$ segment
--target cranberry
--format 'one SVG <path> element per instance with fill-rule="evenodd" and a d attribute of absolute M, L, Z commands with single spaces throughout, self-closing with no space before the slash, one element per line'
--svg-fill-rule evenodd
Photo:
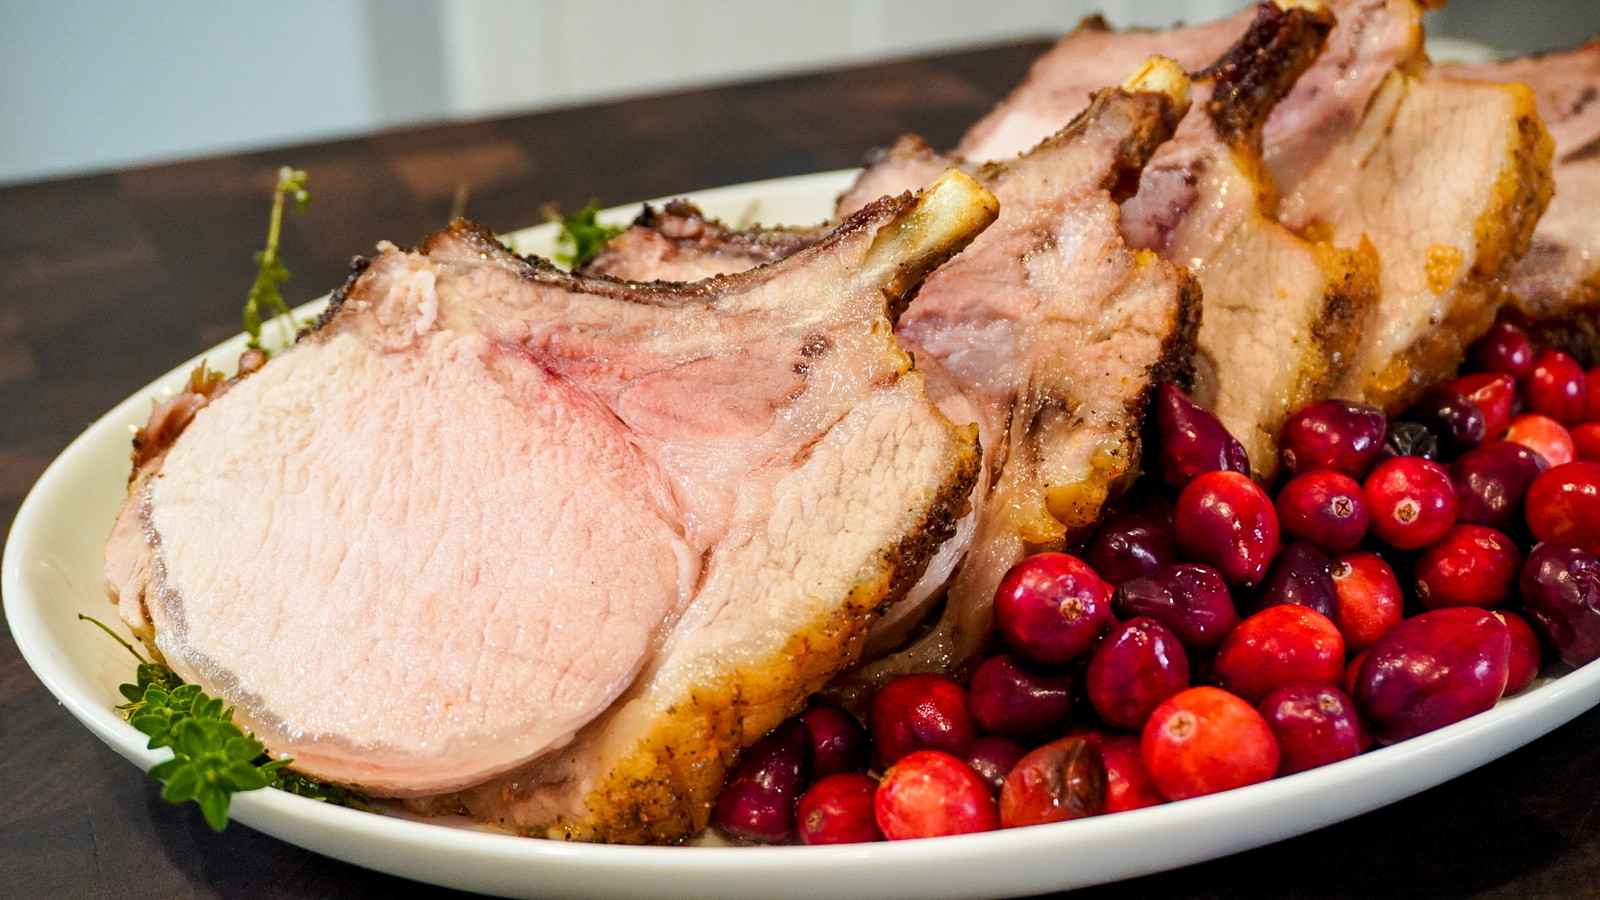
<path fill-rule="evenodd" d="M 1258 708 L 1277 739 L 1280 749 L 1279 775 L 1287 775 L 1356 756 L 1362 750 L 1362 733 L 1354 702 L 1341 690 L 1333 685 L 1313 683 L 1296 683 L 1278 688 L 1263 698 Z"/>
<path fill-rule="evenodd" d="M 1216 567 L 1230 584 L 1252 586 L 1259 583 L 1280 548 L 1279 528 L 1275 508 L 1263 490 L 1241 473 L 1220 471 L 1205 474 L 1194 480 L 1180 494 L 1174 513 L 1174 530 L 1179 546 L 1190 559 Z"/>
<path fill-rule="evenodd" d="M 1367 478 L 1364 487 L 1371 519 L 1369 530 L 1392 546 L 1402 549 L 1417 549 L 1437 541 L 1454 524 L 1458 506 L 1453 485 L 1446 470 L 1437 463 L 1417 457 L 1398 457 L 1379 464 Z"/>
<path fill-rule="evenodd" d="M 1522 525 L 1524 499 L 1534 479 L 1548 467 L 1541 456 L 1523 445 L 1506 441 L 1492 441 L 1467 452 L 1452 462 L 1449 470 L 1458 501 L 1458 520 L 1468 524 L 1489 526 L 1504 531 L 1514 530 Z"/>
<path fill-rule="evenodd" d="M 1587 404 L 1586 402 L 1584 421 L 1600 421 L 1600 366 L 1588 370 L 1585 374 Z"/>
<path fill-rule="evenodd" d="M 1576 446 L 1571 434 L 1562 424 L 1547 416 L 1529 413 L 1513 418 L 1505 434 L 1505 440 L 1526 446 L 1542 457 L 1550 467 L 1573 461 L 1576 456 Z"/>
<path fill-rule="evenodd" d="M 1359 683 L 1359 675 L 1361 667 L 1364 663 L 1369 651 L 1364 650 L 1353 655 L 1346 667 L 1341 683 L 1341 687 L 1347 695 L 1353 697 Z"/>
<path fill-rule="evenodd" d="M 809 782 L 812 758 L 812 740 L 805 725 L 796 719 L 785 721 L 746 750 L 732 769 L 714 807 L 714 820 L 729 837 L 739 842 L 760 843 L 783 843 L 796 837 L 796 803 Z"/>
<path fill-rule="evenodd" d="M 1471 357 L 1478 367 L 1493 372 L 1505 373 L 1520 378 L 1530 373 L 1533 366 L 1534 352 L 1528 335 L 1519 327 L 1503 320 L 1494 323 L 1486 334 L 1471 347 Z"/>
<path fill-rule="evenodd" d="M 1342 635 L 1329 618 L 1307 607 L 1295 605 L 1271 606 L 1244 620 L 1227 638 L 1217 652 L 1210 672 L 1212 683 L 1252 703 L 1257 703 L 1275 688 L 1297 682 L 1338 684 L 1344 671 L 1345 647 Z"/>
<path fill-rule="evenodd" d="M 1587 383 L 1584 370 L 1572 356 L 1558 350 L 1547 349 L 1539 353 L 1523 385 L 1525 397 L 1532 412 L 1548 416 L 1565 425 L 1573 425 L 1584 420 L 1587 401 Z"/>
<path fill-rule="evenodd" d="M 1106 800 L 1104 812 L 1109 813 L 1154 806 L 1166 801 L 1156 788 L 1144 763 L 1138 735 L 1112 735 L 1102 738 L 1099 745 L 1107 779 Z"/>
<path fill-rule="evenodd" d="M 1600 554 L 1600 463 L 1576 461 L 1555 466 L 1537 477 L 1529 488 L 1526 503 L 1527 523 L 1538 540 L 1576 545 L 1592 553 Z"/>
<path fill-rule="evenodd" d="M 1251 472 L 1249 460 L 1242 445 L 1231 435 L 1214 414 L 1195 403 L 1176 385 L 1166 382 L 1158 388 L 1156 402 L 1156 423 L 1160 441 L 1158 459 L 1163 478 L 1172 487 L 1181 489 L 1198 476 L 1213 471 L 1234 471 L 1249 476 Z"/>
<path fill-rule="evenodd" d="M 1574 457 L 1578 460 L 1593 462 L 1600 462 L 1600 421 L 1589 420 L 1575 425 L 1568 430 L 1574 446 Z"/>
<path fill-rule="evenodd" d="M 1358 551 L 1335 558 L 1330 567 L 1336 593 L 1334 621 L 1345 640 L 1347 652 L 1358 653 L 1370 647 L 1389 630 L 1402 620 L 1404 600 L 1400 584 L 1391 567 L 1380 557 L 1371 553 Z"/>
<path fill-rule="evenodd" d="M 832 774 L 820 779 L 800 797 L 797 809 L 798 831 L 803 844 L 865 843 L 884 840 L 876 821 L 874 803 L 878 782 L 866 774 L 845 772 Z"/>
<path fill-rule="evenodd" d="M 995 626 L 1003 641 L 1025 659 L 1048 665 L 1065 663 L 1085 654 L 1109 624 L 1111 588 L 1086 562 L 1065 553 L 1047 552 L 1027 557 L 1009 570 L 998 588 L 994 603 Z"/>
<path fill-rule="evenodd" d="M 1275 736 L 1259 712 L 1241 698 L 1218 688 L 1201 686 L 1188 689 L 1166 700 L 1150 717 L 1141 735 L 1141 754 L 1156 788 L 1169 800 L 1181 800 L 1268 780 L 1276 774 L 1280 753 Z"/>
<path fill-rule="evenodd" d="M 1513 377 L 1504 373 L 1484 372 L 1461 377 L 1449 383 L 1446 389 L 1462 396 L 1476 407 L 1483 415 L 1485 438 L 1491 440 L 1498 439 L 1508 426 L 1517 397 L 1517 383 Z"/>
<path fill-rule="evenodd" d="M 1473 607 L 1453 607 L 1428 611 L 1403 621 L 1370 649 L 1358 675 L 1354 696 L 1359 710 L 1379 743 L 1390 744 L 1448 725 L 1493 707 L 1504 691 L 1509 675 L 1510 635 L 1504 623 L 1491 612 Z"/>
<path fill-rule="evenodd" d="M 813 741 L 813 778 L 820 779 L 839 772 L 865 773 L 871 764 L 871 746 L 867 731 L 855 717 L 840 707 L 830 704 L 816 703 L 798 717 L 810 731 Z"/>
<path fill-rule="evenodd" d="M 896 840 L 990 831 L 999 828 L 998 807 L 984 779 L 959 758 L 938 750 L 919 750 L 903 757 L 887 770 L 878 786 L 874 801 L 876 822 L 888 840 Z"/>
<path fill-rule="evenodd" d="M 1412 421 L 1395 422 L 1389 430 L 1378 455 L 1379 462 L 1399 457 L 1417 457 L 1430 460 L 1438 460 L 1440 456 L 1440 443 L 1438 437 L 1424 424 Z"/>
<path fill-rule="evenodd" d="M 1346 475 L 1330 470 L 1314 470 L 1294 477 L 1279 489 L 1275 506 L 1284 537 L 1308 541 L 1326 553 L 1335 555 L 1355 548 L 1366 534 L 1369 519 L 1364 495 L 1360 483 Z"/>
<path fill-rule="evenodd" d="M 985 735 L 976 739 L 961 757 L 989 786 L 994 796 L 998 797 L 1006 777 L 1019 761 L 1027 754 L 1028 750 L 1023 744 L 1013 738 L 997 735 Z"/>
<path fill-rule="evenodd" d="M 1538 636 L 1525 618 L 1513 612 L 1498 609 L 1494 614 L 1506 625 L 1511 639 L 1511 649 L 1508 661 L 1508 679 L 1505 694 L 1510 695 L 1526 689 L 1536 678 L 1542 664 L 1542 652 Z"/>
<path fill-rule="evenodd" d="M 1068 736 L 1053 741 L 1033 750 L 1021 759 L 1006 778 L 999 797 L 999 818 L 1002 827 L 1014 827 L 1075 819 L 1103 813 L 1106 800 L 1107 780 L 1104 762 L 1096 743 L 1079 736 Z"/>
<path fill-rule="evenodd" d="M 1554 650 L 1559 658 L 1570 665 L 1579 666 L 1600 657 L 1600 561 L 1593 553 L 1572 545 L 1545 543 L 1534 548 L 1526 558 L 1520 578 L 1520 590 L 1529 622 Z"/>
<path fill-rule="evenodd" d="M 1414 566 L 1417 594 L 1425 608 L 1434 609 L 1450 606 L 1473 606 L 1493 608 L 1503 604 L 1512 594 L 1522 562 L 1521 555 L 1513 541 L 1499 530 L 1477 525 L 1455 525 L 1441 540 L 1422 551 Z"/>
<path fill-rule="evenodd" d="M 1446 456 L 1453 456 L 1482 442 L 1485 438 L 1487 430 L 1486 416 L 1480 409 L 1463 395 L 1447 389 L 1436 389 L 1426 393 L 1406 414 L 1405 418 L 1425 425 L 1441 441 L 1440 452 Z"/>
<path fill-rule="evenodd" d="M 1072 708 L 1073 682 L 1069 675 L 1043 673 L 1030 670 L 1011 654 L 1004 653 L 984 660 L 974 672 L 969 684 L 969 705 L 973 719 L 978 728 L 990 734 L 1024 737 L 1062 729 Z"/>
<path fill-rule="evenodd" d="M 1327 400 L 1307 405 L 1291 416 L 1284 426 L 1280 443 L 1282 463 L 1291 475 L 1319 468 L 1333 469 L 1354 478 L 1362 478 L 1373 465 L 1383 444 L 1387 423 L 1381 410 L 1371 406 L 1342 400 Z"/>
<path fill-rule="evenodd" d="M 1113 585 L 1120 585 L 1131 579 L 1149 574 L 1162 567 L 1179 561 L 1178 549 L 1169 527 L 1151 517 L 1135 516 L 1116 520 L 1098 533 L 1085 551 L 1084 560 L 1104 579 Z"/>
<path fill-rule="evenodd" d="M 935 673 L 919 673 L 897 677 L 883 685 L 873 699 L 869 725 L 872 741 L 881 762 L 887 766 L 915 750 L 935 749 L 957 754 L 965 750 L 977 734 L 968 709 L 967 690 L 950 677 Z"/>
<path fill-rule="evenodd" d="M 1086 690 L 1091 704 L 1105 722 L 1115 727 L 1138 731 L 1154 708 L 1168 697 L 1189 686 L 1189 663 L 1183 645 L 1171 631 L 1154 619 L 1138 617 L 1114 626 L 1091 656 L 1086 675 Z"/>
<path fill-rule="evenodd" d="M 1330 561 L 1324 553 L 1309 542 L 1297 541 L 1286 546 L 1274 562 L 1262 587 L 1257 609 L 1279 605 L 1290 604 L 1308 607 L 1330 618 L 1335 614 L 1337 595 L 1332 579 Z"/>
<path fill-rule="evenodd" d="M 1159 569 L 1153 574 L 1126 582 L 1113 594 L 1112 609 L 1114 614 L 1123 619 L 1146 616 L 1163 624 L 1190 650 L 1203 652 L 1215 649 L 1240 620 L 1231 595 L 1220 573 L 1212 567 L 1195 563 L 1180 563 Z"/>

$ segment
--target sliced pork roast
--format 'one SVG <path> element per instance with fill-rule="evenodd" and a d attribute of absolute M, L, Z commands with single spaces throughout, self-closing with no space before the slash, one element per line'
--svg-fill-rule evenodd
<path fill-rule="evenodd" d="M 1528 252 L 1512 271 L 1506 285 L 1512 305 L 1546 341 L 1579 356 L 1587 366 L 1600 364 L 1600 97 L 1600 40 L 1570 50 L 1490 64 L 1441 66 L 1435 71 L 1448 77 L 1528 84 L 1534 91 L 1537 108 L 1554 141 L 1554 196 L 1535 230 Z"/>
<path fill-rule="evenodd" d="M 972 427 L 953 425 L 930 401 L 886 317 L 932 268 L 962 247 L 995 216 L 993 195 L 955 172 L 920 196 L 881 200 L 788 260 L 744 274 L 686 285 L 643 286 L 576 277 L 512 254 L 479 227 L 459 222 L 414 253 L 386 247 L 359 272 L 313 331 L 257 371 L 202 399 L 185 428 L 145 454 L 107 548 L 107 582 L 124 618 L 180 675 L 233 704 L 240 722 L 306 774 L 385 796 L 420 797 L 490 785 L 418 805 L 467 812 L 527 833 L 619 841 L 675 841 L 702 827 L 729 761 L 857 656 L 869 625 L 953 530 L 979 467 Z"/>

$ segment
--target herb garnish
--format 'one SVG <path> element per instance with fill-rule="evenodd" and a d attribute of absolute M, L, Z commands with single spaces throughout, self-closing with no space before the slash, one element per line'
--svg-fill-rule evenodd
<path fill-rule="evenodd" d="M 285 196 L 293 195 L 298 210 L 303 212 L 312 197 L 305 187 L 307 172 L 285 166 L 279 169 L 277 185 L 274 189 L 266 246 L 254 255 L 259 268 L 243 309 L 244 328 L 249 337 L 248 345 L 251 349 L 266 350 L 260 343 L 264 312 L 268 320 L 282 318 L 285 335 L 284 345 L 293 341 L 294 325 L 290 310 L 281 293 L 280 285 L 289 278 L 289 271 L 281 262 L 278 254 Z"/>
<path fill-rule="evenodd" d="M 327 785 L 285 769 L 293 760 L 269 758 L 263 746 L 232 721 L 233 709 L 203 692 L 199 686 L 186 683 L 167 666 L 146 660 L 135 647 L 97 619 L 80 614 L 79 619 L 91 622 L 105 631 L 139 660 L 135 682 L 121 684 L 118 689 L 127 702 L 116 707 L 133 727 L 149 737 L 148 749 L 171 748 L 173 757 L 149 769 L 149 776 L 164 783 L 162 798 L 169 803 L 197 802 L 207 823 L 217 832 L 225 828 L 232 794 L 272 786 L 298 795 L 371 811 L 370 800 L 358 792 Z"/>
<path fill-rule="evenodd" d="M 600 224 L 595 220 L 600 209 L 598 200 L 592 200 L 573 216 L 562 216 L 552 208 L 547 208 L 546 214 L 549 219 L 560 223 L 561 231 L 557 238 L 558 245 L 572 248 L 571 254 L 557 254 L 555 258 L 558 263 L 571 268 L 583 265 L 595 256 L 610 239 L 623 231 L 621 227 Z"/>

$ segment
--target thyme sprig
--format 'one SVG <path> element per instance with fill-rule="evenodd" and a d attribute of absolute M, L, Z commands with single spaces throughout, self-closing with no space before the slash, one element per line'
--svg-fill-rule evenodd
<path fill-rule="evenodd" d="M 248 345 L 251 349 L 266 350 L 261 341 L 263 322 L 275 319 L 282 321 L 284 347 L 293 341 L 295 326 L 290 310 L 279 289 L 291 274 L 278 257 L 285 197 L 294 197 L 297 210 L 303 212 L 312 197 L 305 187 L 307 172 L 285 166 L 279 170 L 277 183 L 273 192 L 266 246 L 254 256 L 258 266 L 257 274 L 247 296 L 243 311 L 244 328 L 249 337 Z"/>
<path fill-rule="evenodd" d="M 610 239 L 623 231 L 621 227 L 599 224 L 596 219 L 600 208 L 598 200 L 592 200 L 573 216 L 561 216 L 553 206 L 547 207 L 546 214 L 549 219 L 560 224 L 560 232 L 556 240 L 559 246 L 572 248 L 570 253 L 558 253 L 555 257 L 556 262 L 571 268 L 583 265 L 593 258 Z"/>

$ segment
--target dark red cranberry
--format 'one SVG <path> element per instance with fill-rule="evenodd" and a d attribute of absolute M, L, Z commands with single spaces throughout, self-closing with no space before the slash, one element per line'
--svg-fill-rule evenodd
<path fill-rule="evenodd" d="M 1178 561 L 1180 556 L 1169 526 L 1151 517 L 1132 516 L 1115 520 L 1097 534 L 1085 551 L 1084 559 L 1104 580 L 1115 586 L 1134 578 L 1150 574 L 1160 568 Z"/>
<path fill-rule="evenodd" d="M 1306 606 L 1332 619 L 1335 613 L 1337 598 L 1328 556 L 1307 541 L 1297 541 L 1286 545 L 1273 564 L 1262 586 L 1256 609 L 1287 604 Z"/>
<path fill-rule="evenodd" d="M 1580 364 L 1570 355 L 1555 349 L 1545 349 L 1536 356 L 1531 370 L 1523 382 L 1524 395 L 1532 412 L 1548 416 L 1565 425 L 1573 425 L 1584 420 L 1587 401 L 1587 387 L 1586 374 Z"/>
<path fill-rule="evenodd" d="M 1242 444 L 1231 435 L 1214 414 L 1195 403 L 1176 385 L 1167 382 L 1158 388 L 1156 403 L 1156 420 L 1160 443 L 1158 457 L 1163 479 L 1174 488 L 1181 488 L 1200 475 L 1213 471 L 1234 471 L 1250 476 L 1250 464 Z"/>
<path fill-rule="evenodd" d="M 1297 475 L 1280 488 L 1275 503 L 1281 529 L 1285 537 L 1309 542 L 1328 554 L 1335 555 L 1354 549 L 1366 534 L 1369 519 L 1363 490 L 1359 482 L 1342 473 L 1320 469 Z"/>
<path fill-rule="evenodd" d="M 1495 614 L 1506 626 L 1511 639 L 1511 647 L 1506 694 L 1514 694 L 1526 689 L 1536 678 L 1542 665 L 1542 652 L 1540 640 L 1526 618 L 1514 612 L 1496 609 Z"/>
<path fill-rule="evenodd" d="M 733 840 L 751 843 L 784 843 L 796 837 L 796 804 L 809 783 L 812 758 L 812 739 L 805 725 L 795 718 L 785 721 L 746 750 L 732 769 L 714 807 L 714 821 Z"/>
<path fill-rule="evenodd" d="M 937 750 L 920 750 L 903 757 L 885 772 L 874 798 L 876 820 L 886 839 L 897 840 L 997 830 L 1000 824 L 997 805 L 987 783 L 969 766 L 956 756 Z"/>
<path fill-rule="evenodd" d="M 1063 729 L 1072 708 L 1073 682 L 1070 676 L 1032 671 L 1011 654 L 1005 653 L 985 659 L 974 672 L 968 687 L 972 718 L 979 729 L 990 734 L 1025 737 Z"/>
<path fill-rule="evenodd" d="M 1526 517 L 1530 530 L 1538 540 L 1576 545 L 1592 553 L 1600 554 L 1600 463 L 1577 461 L 1555 466 L 1537 477 L 1529 488 L 1526 500 Z"/>
<path fill-rule="evenodd" d="M 1412 421 L 1400 421 L 1394 423 L 1390 428 L 1378 455 L 1379 462 L 1401 457 L 1417 457 L 1430 460 L 1438 460 L 1441 456 L 1439 439 L 1425 424 Z"/>
<path fill-rule="evenodd" d="M 1454 607 L 1428 611 L 1404 620 L 1368 651 L 1358 675 L 1354 697 L 1359 711 L 1379 743 L 1390 744 L 1448 725 L 1493 707 L 1504 692 L 1509 673 L 1510 635 L 1504 623 L 1491 612 L 1473 607 Z"/>
<path fill-rule="evenodd" d="M 1281 687 L 1268 694 L 1257 707 L 1278 740 L 1280 751 L 1279 775 L 1287 775 L 1357 756 L 1362 750 L 1362 733 L 1354 702 L 1342 690 L 1329 684 L 1301 682 Z"/>
<path fill-rule="evenodd" d="M 1528 621 L 1566 663 L 1577 667 L 1600 657 L 1600 558 L 1581 548 L 1567 544 L 1544 543 L 1534 548 L 1525 559 L 1520 579 L 1520 591 Z"/>
<path fill-rule="evenodd" d="M 1213 661 L 1210 674 L 1212 683 L 1255 704 L 1276 688 L 1297 682 L 1337 684 L 1343 675 L 1345 660 L 1345 647 L 1342 635 L 1329 618 L 1307 607 L 1296 605 L 1281 605 L 1267 608 L 1247 618 L 1225 640 Z"/>
<path fill-rule="evenodd" d="M 919 673 L 897 677 L 883 685 L 873 699 L 869 725 L 872 742 L 881 763 L 887 765 L 914 751 L 934 749 L 954 754 L 962 753 L 976 737 L 976 730 L 969 712 L 966 689 L 950 677 L 935 673 Z"/>
<path fill-rule="evenodd" d="M 1416 592 L 1423 605 L 1430 609 L 1455 606 L 1499 607 L 1511 596 L 1515 588 L 1522 560 L 1515 543 L 1504 533 L 1486 526 L 1459 524 L 1450 529 L 1440 540 L 1422 551 L 1414 566 Z"/>
<path fill-rule="evenodd" d="M 1283 430 L 1280 442 L 1281 461 L 1291 475 L 1319 468 L 1333 469 L 1355 478 L 1362 478 L 1376 462 L 1388 426 L 1382 411 L 1372 406 L 1341 400 L 1327 400 L 1307 405 L 1290 417 Z"/>
<path fill-rule="evenodd" d="M 1585 411 L 1585 421 L 1593 422 L 1600 421 L 1600 366 L 1586 370 L 1585 376 L 1587 401 Z"/>
<path fill-rule="evenodd" d="M 1088 700 L 1106 724 L 1130 730 L 1140 730 L 1152 710 L 1167 698 L 1189 686 L 1189 661 L 1182 644 L 1172 632 L 1154 619 L 1138 617 L 1114 626 L 1091 656 L 1085 678 Z"/>
<path fill-rule="evenodd" d="M 1234 472 L 1212 472 L 1195 479 L 1180 495 L 1174 510 L 1174 531 L 1179 547 L 1190 560 L 1207 564 L 1217 569 L 1230 584 L 1249 586 L 1258 584 L 1281 546 L 1276 512 L 1270 499 L 1261 488 L 1244 475 Z"/>
<path fill-rule="evenodd" d="M 1436 389 L 1428 392 L 1406 412 L 1405 419 L 1425 425 L 1440 441 L 1439 451 L 1442 456 L 1451 457 L 1480 444 L 1486 437 L 1487 425 L 1484 413 L 1463 395 L 1446 389 Z"/>
<path fill-rule="evenodd" d="M 999 735 L 985 735 L 978 737 L 961 757 L 990 787 L 994 795 L 998 796 L 1006 777 L 1015 766 L 1028 752 L 1028 748 L 1015 739 Z"/>
<path fill-rule="evenodd" d="M 1144 764 L 1140 746 L 1140 735 L 1106 735 L 1098 744 L 1106 771 L 1107 785 L 1105 813 L 1110 813 L 1154 806 L 1165 802 Z"/>
<path fill-rule="evenodd" d="M 864 843 L 884 840 L 876 822 L 874 802 L 878 782 L 868 775 L 857 773 L 836 773 L 820 779 L 800 797 L 797 812 L 799 836 L 804 844 Z"/>
<path fill-rule="evenodd" d="M 1543 458 L 1525 446 L 1507 441 L 1491 441 L 1465 453 L 1450 464 L 1449 470 L 1458 501 L 1458 520 L 1466 524 L 1483 525 L 1507 532 L 1517 529 L 1523 521 L 1524 499 L 1535 478 L 1548 467 Z"/>
<path fill-rule="evenodd" d="M 1458 507 L 1454 486 L 1446 470 L 1436 462 L 1416 457 L 1398 457 L 1379 464 L 1371 473 L 1364 484 L 1370 518 L 1369 530 L 1379 538 L 1400 549 L 1418 549 L 1439 540 L 1455 522 Z"/>
<path fill-rule="evenodd" d="M 1215 649 L 1240 620 L 1230 592 L 1220 573 L 1212 567 L 1196 563 L 1180 563 L 1161 568 L 1151 575 L 1131 580 L 1121 585 L 1113 596 L 1112 609 L 1115 615 L 1123 620 L 1146 616 L 1162 623 L 1190 650 L 1204 652 Z"/>
<path fill-rule="evenodd" d="M 854 716 L 840 707 L 830 704 L 816 703 L 798 716 L 812 734 L 814 748 L 813 759 L 813 778 L 820 779 L 836 773 L 850 772 L 863 773 L 870 767 L 871 759 L 870 739 L 866 730 Z"/>
<path fill-rule="evenodd" d="M 1083 560 L 1063 553 L 1047 552 L 1027 557 L 1009 570 L 998 588 L 994 602 L 995 628 L 1005 644 L 1024 658 L 1045 665 L 1062 664 L 1084 655 L 1109 625 L 1112 588 Z"/>
<path fill-rule="evenodd" d="M 1463 376 L 1449 383 L 1446 388 L 1466 398 L 1483 414 L 1485 439 L 1496 440 L 1502 436 L 1512 416 L 1517 396 L 1517 382 L 1512 376 L 1502 373 L 1485 372 Z"/>
<path fill-rule="evenodd" d="M 1568 430 L 1574 445 L 1574 455 L 1576 460 L 1592 462 L 1600 462 L 1600 421 L 1586 421 L 1573 426 Z"/>
<path fill-rule="evenodd" d="M 1514 417 L 1505 434 L 1505 440 L 1526 446 L 1541 456 L 1550 467 L 1573 461 L 1576 455 L 1576 446 L 1571 434 L 1562 424 L 1547 416 L 1530 413 Z"/>
<path fill-rule="evenodd" d="M 1105 766 L 1097 744 L 1082 737 L 1067 736 L 1036 748 L 1016 764 L 1006 779 L 999 798 L 1000 825 L 1007 828 L 1069 820 L 1099 814 L 1104 811 L 1107 787 Z"/>
<path fill-rule="evenodd" d="M 1345 640 L 1347 653 L 1358 653 L 1370 647 L 1388 631 L 1402 620 L 1404 603 L 1402 590 L 1394 571 L 1381 557 L 1369 552 L 1356 551 L 1331 560 L 1331 570 L 1337 598 L 1334 620 Z"/>
<path fill-rule="evenodd" d="M 1474 344 L 1470 351 L 1472 359 L 1478 367 L 1489 371 L 1508 374 L 1516 378 L 1520 378 L 1529 374 L 1533 366 L 1534 353 L 1530 339 L 1521 328 L 1503 320 L 1495 322 L 1487 333 Z"/>

